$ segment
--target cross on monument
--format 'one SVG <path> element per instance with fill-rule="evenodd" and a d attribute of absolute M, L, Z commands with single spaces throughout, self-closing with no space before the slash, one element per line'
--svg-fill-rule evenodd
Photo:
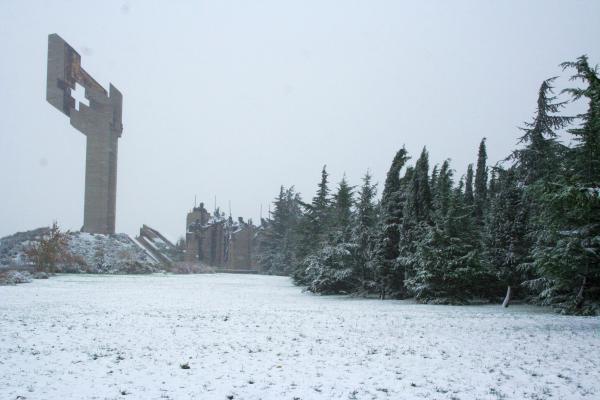
<path fill-rule="evenodd" d="M 46 100 L 53 106 L 70 118 L 70 124 L 86 136 L 86 157 L 84 219 L 82 231 L 92 233 L 115 234 L 118 138 L 122 135 L 122 94 L 110 83 L 108 92 L 81 67 L 81 56 L 57 34 L 50 34 L 48 38 L 48 59 Z M 76 83 L 85 88 L 85 97 L 89 102 L 89 106 L 81 102 L 77 104 L 70 92 L 76 89 Z"/>

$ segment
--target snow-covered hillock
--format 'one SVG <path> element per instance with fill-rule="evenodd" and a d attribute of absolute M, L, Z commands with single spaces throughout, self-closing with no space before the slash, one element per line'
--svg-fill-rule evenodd
<path fill-rule="evenodd" d="M 160 269 L 160 265 L 141 248 L 126 234 L 103 235 L 101 234 L 91 234 L 83 232 L 74 232 L 69 234 L 69 240 L 68 245 L 69 251 L 75 258 L 79 258 L 78 262 L 83 261 L 83 268 L 80 272 L 103 273 L 149 273 L 156 272 Z M 63 267 L 64 272 L 78 272 L 69 270 L 69 264 Z M 77 262 L 70 265 L 76 267 Z"/>
<path fill-rule="evenodd" d="M 105 235 L 101 234 L 93 234 L 82 232 L 66 232 L 67 245 L 56 268 L 57 272 L 82 273 L 109 273 L 113 274 L 130 273 L 150 273 L 159 271 L 163 267 L 126 234 Z M 0 239 L 0 270 L 16 269 L 21 270 L 33 270 L 33 266 L 26 256 L 26 251 L 33 246 L 45 235 L 49 233 L 49 228 L 40 228 L 35 230 L 17 233 Z"/>

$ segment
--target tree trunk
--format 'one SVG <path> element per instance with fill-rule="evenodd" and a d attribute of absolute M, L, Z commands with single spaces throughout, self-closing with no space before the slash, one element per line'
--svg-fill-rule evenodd
<path fill-rule="evenodd" d="M 511 299 L 512 290 L 510 284 L 507 288 L 507 290 L 505 298 L 501 306 L 505 308 L 509 306 L 509 303 Z"/>
<path fill-rule="evenodd" d="M 577 295 L 576 299 L 576 303 L 575 305 L 578 310 L 582 308 L 584 301 L 584 297 L 583 295 L 585 287 L 587 281 L 587 277 L 585 276 L 584 275 L 582 283 Z"/>

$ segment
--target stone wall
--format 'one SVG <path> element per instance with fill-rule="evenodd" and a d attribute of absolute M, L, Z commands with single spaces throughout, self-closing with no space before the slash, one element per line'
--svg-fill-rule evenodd
<path fill-rule="evenodd" d="M 253 253 L 254 246 L 255 228 L 251 223 L 244 222 L 241 218 L 236 221 L 219 215 L 211 216 L 201 203 L 199 207 L 195 207 L 186 217 L 186 244 L 185 261 L 189 263 L 199 263 L 222 269 L 234 271 L 250 271 L 256 269 Z"/>

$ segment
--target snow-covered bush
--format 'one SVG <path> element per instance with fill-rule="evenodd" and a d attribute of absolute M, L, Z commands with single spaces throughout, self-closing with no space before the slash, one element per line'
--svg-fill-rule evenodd
<path fill-rule="evenodd" d="M 18 271 L 10 270 L 5 272 L 0 272 L 0 285 L 14 285 L 22 283 L 28 283 L 32 281 L 31 273 L 24 271 Z"/>
<path fill-rule="evenodd" d="M 341 243 L 336 245 L 328 245 L 315 255 L 311 255 L 305 260 L 306 270 L 306 274 L 309 278 L 310 284 L 307 289 L 316 293 L 328 294 L 348 293 L 358 285 L 354 276 L 353 261 L 351 250 L 352 246 L 347 243 Z"/>

